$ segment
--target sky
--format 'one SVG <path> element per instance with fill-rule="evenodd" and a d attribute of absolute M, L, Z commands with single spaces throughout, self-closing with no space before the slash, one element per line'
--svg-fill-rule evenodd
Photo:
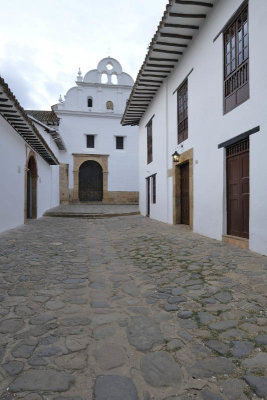
<path fill-rule="evenodd" d="M 52 105 L 57 103 L 60 94 L 64 96 L 69 88 L 75 85 L 78 68 L 80 67 L 83 75 L 88 71 L 96 68 L 99 61 L 108 56 L 118 59 L 122 66 L 124 71 L 128 73 L 135 79 L 144 59 L 150 42 L 156 30 L 167 4 L 167 0 L 44 0 L 0 0 L 1 12 L 0 41 L 0 74 L 5 80 L 21 104 L 26 109 L 36 109 L 49 110 Z"/>

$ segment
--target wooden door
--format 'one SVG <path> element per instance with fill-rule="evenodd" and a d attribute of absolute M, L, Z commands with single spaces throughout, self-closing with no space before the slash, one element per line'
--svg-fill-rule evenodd
<path fill-rule="evenodd" d="M 189 225 L 190 218 L 189 217 L 189 206 L 190 202 L 189 197 L 189 162 L 186 163 L 181 165 L 180 168 L 180 178 L 181 186 L 180 190 L 181 196 L 181 224 L 184 224 Z"/>
<path fill-rule="evenodd" d="M 27 218 L 32 218 L 33 216 L 32 210 L 33 206 L 33 182 L 32 171 L 30 170 L 28 170 L 27 175 Z"/>
<path fill-rule="evenodd" d="M 79 201 L 102 201 L 103 197 L 103 174 L 102 167 L 97 162 L 93 161 L 85 161 L 81 166 L 79 170 Z"/>
<path fill-rule="evenodd" d="M 227 234 L 245 238 L 249 238 L 249 139 L 238 143 L 226 149 L 227 155 Z"/>
<path fill-rule="evenodd" d="M 147 205 L 147 212 L 146 216 L 149 217 L 150 217 L 150 177 L 148 178 L 146 178 L 146 189 Z"/>

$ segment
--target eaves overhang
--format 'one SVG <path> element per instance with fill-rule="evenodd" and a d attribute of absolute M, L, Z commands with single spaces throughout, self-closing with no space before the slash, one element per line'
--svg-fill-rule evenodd
<path fill-rule="evenodd" d="M 62 138 L 58 130 L 54 129 L 38 120 L 30 115 L 27 116 L 34 122 L 39 125 L 43 127 L 44 130 L 50 134 L 52 138 L 55 142 L 59 150 L 64 151 L 66 151 L 66 147 Z"/>
<path fill-rule="evenodd" d="M 151 42 L 145 59 L 140 69 L 128 101 L 126 107 L 121 123 L 123 125 L 139 125 L 141 119 L 163 82 L 172 72 L 190 45 L 217 0 L 197 1 L 183 0 L 169 0 L 166 9 L 155 34 Z"/>
<path fill-rule="evenodd" d="M 43 138 L 28 116 L 25 111 L 21 106 L 16 98 L 7 85 L 2 77 L 0 75 L 0 114 L 25 141 L 37 153 L 50 165 L 59 165 L 59 162 L 53 152 Z"/>

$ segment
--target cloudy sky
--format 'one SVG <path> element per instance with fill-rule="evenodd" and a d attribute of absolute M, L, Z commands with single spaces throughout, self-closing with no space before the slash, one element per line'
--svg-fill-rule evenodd
<path fill-rule="evenodd" d="M 164 12 L 167 0 L 58 0 L 16 0 L 8 1 L 0 0 L 1 8 L 0 49 L 0 74 L 6 81 L 22 105 L 26 109 L 49 109 L 51 105 L 57 103 L 60 94 L 64 95 L 69 88 L 74 86 L 78 68 L 81 68 L 83 75 L 89 70 L 96 68 L 98 61 L 109 55 L 119 60 L 125 71 L 129 73 L 135 78 L 143 61 L 150 41 Z"/>

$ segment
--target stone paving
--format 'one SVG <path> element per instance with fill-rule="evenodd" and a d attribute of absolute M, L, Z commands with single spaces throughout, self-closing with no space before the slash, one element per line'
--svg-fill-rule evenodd
<path fill-rule="evenodd" d="M 167 225 L 138 216 L 94 220 L 58 218 L 46 217 L 0 235 L 0 399 L 51 400 L 228 400 L 263 399 L 267 397 L 267 347 L 266 290 L 267 258 L 192 233 L 186 227 Z"/>

